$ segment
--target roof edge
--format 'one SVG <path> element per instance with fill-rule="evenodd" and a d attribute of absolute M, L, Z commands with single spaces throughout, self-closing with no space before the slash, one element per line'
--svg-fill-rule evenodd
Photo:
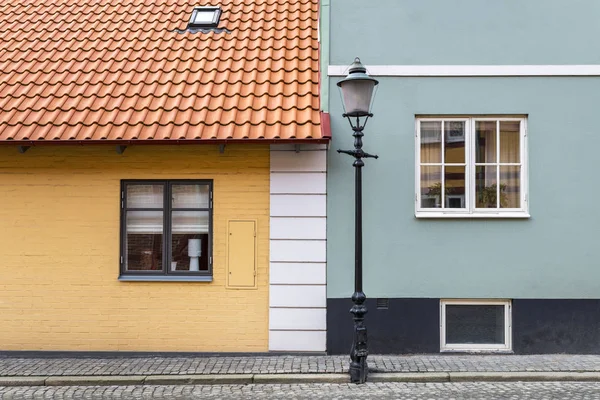
<path fill-rule="evenodd" d="M 113 140 L 90 140 L 92 139 L 83 140 L 0 140 L 0 146 L 24 146 L 69 145 L 78 145 L 82 146 L 89 145 L 194 145 L 227 144 L 252 144 L 256 145 L 261 144 L 306 144 L 310 143 L 317 144 L 326 144 L 330 142 L 331 137 L 323 137 L 321 138 L 310 138 L 300 139 L 296 138 L 284 139 L 179 139 L 175 140 L 171 139 L 165 139 L 159 140 L 155 139 Z"/>
<path fill-rule="evenodd" d="M 320 111 L 321 128 L 321 132 L 322 138 L 328 141 L 330 141 L 332 137 L 331 136 L 331 129 L 330 114 L 327 112 Z"/>

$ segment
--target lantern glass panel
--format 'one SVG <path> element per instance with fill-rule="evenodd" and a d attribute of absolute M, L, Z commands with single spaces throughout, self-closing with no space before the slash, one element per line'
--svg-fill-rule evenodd
<path fill-rule="evenodd" d="M 350 116 L 363 116 L 369 114 L 372 96 L 375 82 L 370 80 L 362 80 L 358 79 L 356 80 L 350 80 L 341 83 L 341 89 L 344 103 L 345 113 Z"/>

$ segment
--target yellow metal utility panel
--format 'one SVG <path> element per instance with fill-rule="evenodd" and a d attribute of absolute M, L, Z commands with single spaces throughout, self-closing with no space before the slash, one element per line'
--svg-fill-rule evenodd
<path fill-rule="evenodd" d="M 256 221 L 252 220 L 230 220 L 228 223 L 228 267 L 227 286 L 230 288 L 256 288 Z"/>

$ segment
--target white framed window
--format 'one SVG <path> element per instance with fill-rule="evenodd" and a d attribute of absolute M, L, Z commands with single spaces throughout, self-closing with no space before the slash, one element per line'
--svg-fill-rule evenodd
<path fill-rule="evenodd" d="M 512 348 L 512 308 L 510 300 L 468 300 L 440 300 L 440 351 L 489 352 L 510 352 Z"/>
<path fill-rule="evenodd" d="M 416 122 L 416 174 L 415 215 L 420 218 L 427 217 L 437 218 L 444 217 L 482 217 L 525 218 L 529 217 L 528 209 L 527 134 L 526 117 L 417 117 Z"/>

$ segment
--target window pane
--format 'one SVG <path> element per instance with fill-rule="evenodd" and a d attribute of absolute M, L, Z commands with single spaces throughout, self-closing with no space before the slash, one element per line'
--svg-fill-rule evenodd
<path fill-rule="evenodd" d="M 441 166 L 421 166 L 421 208 L 441 208 Z"/>
<path fill-rule="evenodd" d="M 496 162 L 496 145 L 496 121 L 476 121 L 476 163 L 492 163 Z"/>
<path fill-rule="evenodd" d="M 445 145 L 444 163 L 465 163 L 465 123 L 462 121 L 445 121 L 444 126 L 444 134 Z"/>
<path fill-rule="evenodd" d="M 170 265 L 171 271 L 208 271 L 208 253 L 209 211 L 172 211 L 172 231 L 171 250 L 172 256 Z"/>
<path fill-rule="evenodd" d="M 209 185 L 188 184 L 172 185 L 172 208 L 209 208 Z"/>
<path fill-rule="evenodd" d="M 520 163 L 520 121 L 500 121 L 500 162 L 507 163 Z"/>
<path fill-rule="evenodd" d="M 446 343 L 451 344 L 505 344 L 505 307 L 502 305 L 446 305 Z"/>
<path fill-rule="evenodd" d="M 162 270 L 162 264 L 163 211 L 128 211 L 126 215 L 126 247 L 125 264 L 126 270 Z"/>
<path fill-rule="evenodd" d="M 433 121 L 420 121 L 421 159 L 421 163 L 441 163 L 441 122 Z"/>
<path fill-rule="evenodd" d="M 465 208 L 465 167 L 449 166 L 445 166 L 445 199 L 444 203 L 446 208 Z"/>
<path fill-rule="evenodd" d="M 209 23 L 213 22 L 213 21 L 215 17 L 216 11 L 210 10 L 211 11 L 202 10 L 204 11 L 198 10 L 195 15 L 194 18 L 194 23 L 197 24 Z"/>
<path fill-rule="evenodd" d="M 127 198 L 127 208 L 163 208 L 163 200 L 164 186 L 160 184 L 127 184 L 126 188 Z"/>
<path fill-rule="evenodd" d="M 520 185 L 520 174 L 521 166 L 500 166 L 500 208 L 521 208 L 520 199 L 521 190 Z"/>
<path fill-rule="evenodd" d="M 497 208 L 497 166 L 476 166 L 476 208 Z"/>

